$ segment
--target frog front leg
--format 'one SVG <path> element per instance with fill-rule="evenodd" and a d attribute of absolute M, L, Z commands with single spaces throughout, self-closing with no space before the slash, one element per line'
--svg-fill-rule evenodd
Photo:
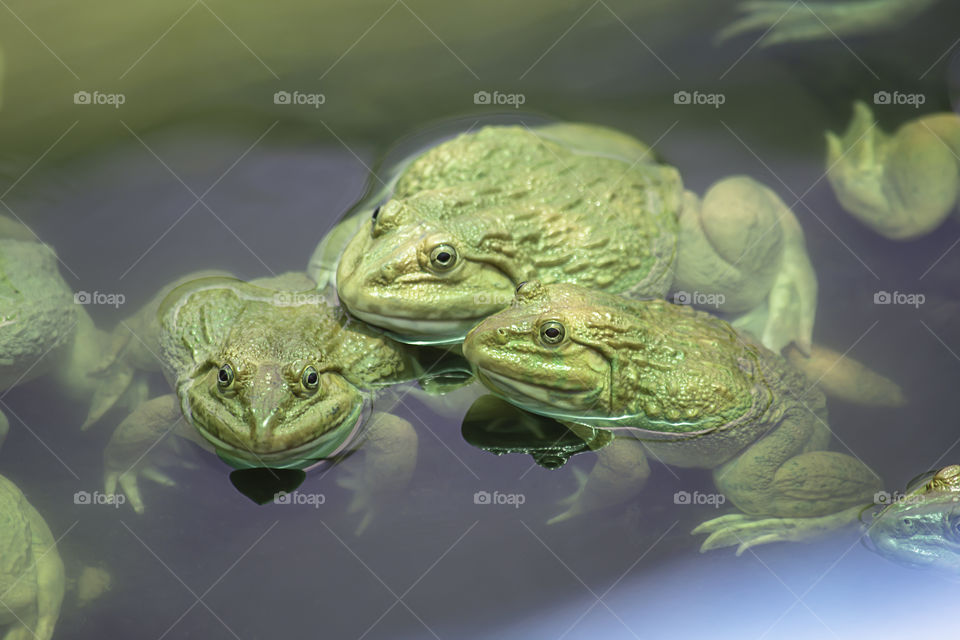
<path fill-rule="evenodd" d="M 841 137 L 828 131 L 828 178 L 841 205 L 859 220 L 887 238 L 899 240 L 912 239 L 926 234 L 939 226 L 955 208 L 960 190 L 960 119 L 954 114 L 935 114 L 912 120 L 889 136 L 879 129 L 869 106 L 862 102 L 855 102 L 854 115 L 848 130 Z"/>
<path fill-rule="evenodd" d="M 183 419 L 177 396 L 172 393 L 149 400 L 140 405 L 119 425 L 108 443 L 104 453 L 105 471 L 105 490 L 108 495 L 115 495 L 118 485 L 137 513 L 143 513 L 144 509 L 138 482 L 140 475 L 166 486 L 175 486 L 175 481 L 152 465 L 149 455 L 156 446 L 171 433 L 202 443 L 195 430 Z"/>
<path fill-rule="evenodd" d="M 721 180 L 712 186 L 701 199 L 691 192 L 685 193 L 683 207 L 680 215 L 677 258 L 673 285 L 674 297 L 677 302 L 699 304 L 708 310 L 749 316 L 754 334 L 771 350 L 778 352 L 793 341 L 803 353 L 809 353 L 816 309 L 817 279 L 806 250 L 803 232 L 793 213 L 773 191 L 748 177 L 736 176 Z"/>
<path fill-rule="evenodd" d="M 850 455 L 823 450 L 831 437 L 827 429 L 806 407 L 788 408 L 780 424 L 734 459 L 714 470 L 714 479 L 718 490 L 743 512 L 708 520 L 693 530 L 694 534 L 709 533 L 700 550 L 738 545 L 738 555 L 752 546 L 780 541 L 802 541 L 814 539 L 855 522 L 863 505 L 871 502 L 874 494 L 882 486 L 879 478 L 869 467 Z"/>
<path fill-rule="evenodd" d="M 596 460 L 588 475 L 574 468 L 579 487 L 577 491 L 560 502 L 568 508 L 547 521 L 547 524 L 555 524 L 595 510 L 622 504 L 634 497 L 641 491 L 650 473 L 650 467 L 642 444 L 634 438 L 626 435 L 615 435 L 611 432 L 595 430 L 581 425 L 564 423 L 588 443 L 594 450 Z"/>
<path fill-rule="evenodd" d="M 412 425 L 406 420 L 392 414 L 380 411 L 372 413 L 360 450 L 364 456 L 361 466 L 354 466 L 357 461 L 351 458 L 341 463 L 346 466 L 337 479 L 338 484 L 354 492 L 347 512 L 359 514 L 360 520 L 355 531 L 358 536 L 366 530 L 375 517 L 380 506 L 384 504 L 396 504 L 395 498 L 399 499 L 409 486 L 416 466 L 418 450 L 418 437 Z"/>

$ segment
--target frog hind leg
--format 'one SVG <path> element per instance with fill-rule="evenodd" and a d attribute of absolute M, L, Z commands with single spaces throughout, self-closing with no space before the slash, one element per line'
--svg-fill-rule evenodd
<path fill-rule="evenodd" d="M 365 455 L 361 466 L 354 466 L 358 460 L 352 457 L 343 462 L 337 480 L 338 485 L 353 491 L 353 497 L 347 509 L 348 513 L 359 514 L 360 520 L 355 530 L 356 535 L 363 534 L 375 518 L 381 506 L 385 504 L 398 503 L 393 499 L 408 488 L 416 466 L 418 447 L 418 437 L 412 425 L 402 418 L 386 412 L 375 412 L 371 416 L 361 448 Z"/>
<path fill-rule="evenodd" d="M 679 220 L 678 253 L 673 284 L 674 298 L 676 302 L 702 304 L 707 311 L 748 315 L 752 319 L 744 325 L 766 346 L 777 353 L 792 341 L 805 353 L 809 351 L 816 309 L 817 279 L 807 253 L 802 229 L 790 208 L 769 188 L 746 176 L 732 176 L 720 180 L 709 188 L 701 200 L 691 192 L 686 192 Z"/>
<path fill-rule="evenodd" d="M 639 441 L 629 436 L 613 436 L 612 432 L 601 432 L 601 438 L 597 438 L 596 430 L 580 425 L 564 423 L 595 449 L 596 461 L 588 474 L 573 468 L 579 486 L 574 493 L 560 501 L 561 506 L 567 507 L 564 511 L 549 519 L 546 524 L 556 524 L 595 510 L 622 504 L 635 497 L 642 489 L 650 473 L 650 469 L 645 450 Z"/>
<path fill-rule="evenodd" d="M 31 506 L 25 504 L 30 524 L 32 537 L 33 557 L 36 564 L 36 579 L 37 583 L 36 606 L 37 616 L 32 635 L 24 636 L 40 640 L 49 640 L 52 636 L 59 616 L 65 589 L 64 567 L 56 547 L 56 542 L 49 528 L 38 512 Z"/>
<path fill-rule="evenodd" d="M 700 551 L 739 544 L 738 554 L 752 546 L 779 541 L 803 541 L 817 538 L 855 521 L 862 505 L 871 502 L 875 493 L 882 485 L 878 476 L 863 463 L 848 454 L 823 450 L 829 441 L 830 434 L 826 426 L 810 411 L 801 405 L 787 410 L 779 425 L 736 457 L 714 471 L 715 485 L 742 512 L 709 520 L 693 530 L 694 534 L 709 533 Z"/>
<path fill-rule="evenodd" d="M 954 114 L 934 114 L 905 123 L 894 135 L 888 135 L 879 129 L 869 106 L 859 101 L 854 104 L 854 115 L 846 132 L 841 135 L 827 132 L 827 177 L 842 207 L 863 223 L 887 238 L 898 240 L 907 240 L 923 236 L 939 226 L 955 207 L 960 189 L 960 166 L 956 155 L 960 150 L 960 119 Z"/>
<path fill-rule="evenodd" d="M 828 396 L 867 406 L 888 407 L 902 407 L 908 402 L 900 385 L 848 356 L 819 345 L 812 345 L 809 355 L 802 354 L 795 346 L 791 345 L 784 349 L 783 354 L 787 361 L 805 375 L 809 384 L 817 385 Z"/>

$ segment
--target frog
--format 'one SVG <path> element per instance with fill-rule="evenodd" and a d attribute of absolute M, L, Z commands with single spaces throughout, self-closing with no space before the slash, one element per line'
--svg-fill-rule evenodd
<path fill-rule="evenodd" d="M 233 277 L 205 272 L 179 279 L 156 294 L 134 317 L 120 327 L 111 359 L 120 366 L 162 371 L 174 392 L 147 400 L 120 423 L 105 449 L 105 486 L 108 496 L 120 489 L 138 514 L 145 511 L 138 481 L 141 476 L 169 486 L 175 481 L 155 465 L 147 453 L 170 432 L 217 454 L 234 469 L 303 469 L 324 460 L 337 460 L 362 447 L 366 459 L 350 510 L 362 512 L 359 531 L 371 522 L 377 498 L 405 486 L 414 469 L 417 455 L 417 434 L 409 422 L 384 411 L 370 411 L 370 395 L 397 383 L 412 380 L 435 368 L 446 352 L 435 350 L 414 350 L 353 319 L 319 293 L 308 276 L 294 272 L 246 282 Z"/>
<path fill-rule="evenodd" d="M 63 563 L 57 549 L 55 540 L 46 522 L 12 481 L 0 475 L 0 575 L 0 629 L 5 629 L 3 639 L 8 640 L 50 640 L 58 620 L 66 586 Z"/>
<path fill-rule="evenodd" d="M 660 299 L 634 300 L 576 285 L 531 281 L 518 288 L 512 306 L 481 321 L 466 337 L 462 350 L 482 383 L 494 393 L 525 410 L 553 418 L 589 436 L 596 430 L 611 431 L 617 436 L 597 450 L 598 460 L 565 511 L 551 521 L 558 522 L 636 494 L 650 473 L 649 456 L 670 466 L 711 469 L 716 490 L 739 511 L 706 521 L 692 532 L 708 534 L 701 551 L 736 545 L 738 555 L 752 547 L 777 541 L 805 541 L 851 525 L 881 485 L 879 477 L 856 457 L 827 449 L 831 439 L 824 394 L 781 356 L 714 315 Z"/>
<path fill-rule="evenodd" d="M 853 108 L 853 116 L 846 131 L 841 134 L 827 131 L 827 178 L 841 206 L 858 220 L 879 234 L 891 240 L 906 241 L 922 237 L 937 229 L 951 214 L 957 219 L 957 207 L 960 196 L 960 117 L 951 112 L 929 114 L 909 120 L 891 134 L 885 132 L 878 126 L 872 109 L 864 101 L 855 101 Z M 875 100 L 883 102 L 891 99 L 891 94 L 880 92 Z"/>
<path fill-rule="evenodd" d="M 0 215 L 0 392 L 47 375 L 59 391 L 78 402 L 89 403 L 89 410 L 81 427 L 86 428 L 95 423 L 115 404 L 135 404 L 145 391 L 145 387 L 134 378 L 96 376 L 100 355 L 109 342 L 109 335 L 95 325 L 85 306 L 88 294 L 81 292 L 75 293 L 61 275 L 56 250 L 38 239 L 28 227 L 11 218 Z M 0 444 L 10 428 L 4 409 L 0 407 Z"/>
<path fill-rule="evenodd" d="M 940 0 L 913 0 L 906 2 L 899 0 L 837 0 L 833 2 L 797 2 L 793 0 L 749 0 L 739 4 L 739 10 L 745 14 L 720 31 L 715 38 L 718 44 L 742 34 L 763 31 L 757 40 L 761 48 L 791 42 L 802 42 L 862 35 L 896 28 L 935 4 Z"/>
<path fill-rule="evenodd" d="M 376 206 L 361 207 L 339 224 L 331 236 L 350 239 L 337 253 L 336 242 L 321 242 L 307 268 L 312 278 L 335 287 L 341 303 L 357 318 L 386 330 L 398 340 L 417 344 L 458 343 L 477 321 L 509 305 L 517 284 L 535 278 L 548 282 L 569 282 L 633 297 L 706 294 L 723 301 L 721 310 L 754 326 L 764 344 L 777 351 L 793 343 L 806 355 L 810 352 L 816 304 L 817 282 L 799 221 L 774 191 L 746 176 L 732 176 L 716 182 L 700 197 L 684 187 L 677 168 L 655 162 L 650 148 L 626 133 L 598 125 L 560 122 L 541 126 L 487 125 L 435 144 L 409 159 L 389 182 L 384 183 Z"/>
<path fill-rule="evenodd" d="M 878 493 L 874 503 L 883 507 L 866 522 L 865 533 L 869 548 L 885 558 L 908 566 L 938 570 L 946 573 L 955 579 L 960 575 L 960 465 L 953 464 L 923 475 L 908 486 L 905 492 L 892 494 L 885 492 Z"/>

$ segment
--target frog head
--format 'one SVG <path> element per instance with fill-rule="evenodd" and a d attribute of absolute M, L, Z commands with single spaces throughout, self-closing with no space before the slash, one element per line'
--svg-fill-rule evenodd
<path fill-rule="evenodd" d="M 420 344 L 458 342 L 476 322 L 510 303 L 518 276 L 510 236 L 497 222 L 485 218 L 481 224 L 482 210 L 477 212 L 478 218 L 459 220 L 438 215 L 439 210 L 478 205 L 466 198 L 458 198 L 454 189 L 418 193 L 407 198 L 393 199 L 374 210 L 370 224 L 361 228 L 345 249 L 337 269 L 337 289 L 340 299 L 352 314 L 370 324 L 386 329 L 402 341 Z"/>
<path fill-rule="evenodd" d="M 365 403 L 363 393 L 342 375 L 336 356 L 328 352 L 336 347 L 322 341 L 318 308 L 307 305 L 277 305 L 270 293 L 240 282 L 226 286 L 214 278 L 209 289 L 190 283 L 197 290 L 179 310 L 179 318 L 185 327 L 176 346 L 205 335 L 209 338 L 191 348 L 192 353 L 203 353 L 176 382 L 184 413 L 200 434 L 216 448 L 219 455 L 235 466 L 278 467 L 298 466 L 329 455 L 348 439 L 362 416 Z M 218 313 L 225 314 L 223 320 L 209 321 Z M 205 318 L 210 324 L 198 324 Z"/>
<path fill-rule="evenodd" d="M 591 415 L 608 415 L 612 410 L 613 376 L 616 356 L 604 345 L 601 334 L 623 330 L 615 316 L 598 309 L 596 302 L 614 297 L 569 285 L 543 285 L 538 280 L 519 284 L 513 305 L 483 321 L 467 334 L 463 347 L 464 354 L 484 383 L 499 395 L 522 407 L 538 413 L 560 417 L 579 417 Z M 598 300 L 587 300 L 585 296 L 597 296 Z"/>
<path fill-rule="evenodd" d="M 893 561 L 914 566 L 946 569 L 954 573 L 960 568 L 960 465 L 950 465 L 931 475 L 926 473 L 922 482 L 916 482 L 903 493 L 890 494 L 885 492 L 878 492 L 876 502 L 887 504 L 875 515 L 867 531 L 870 544 L 877 553 Z"/>

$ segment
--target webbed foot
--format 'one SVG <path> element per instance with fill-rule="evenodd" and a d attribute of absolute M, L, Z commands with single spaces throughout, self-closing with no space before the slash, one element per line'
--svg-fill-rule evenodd
<path fill-rule="evenodd" d="M 136 513 L 141 514 L 145 511 L 139 487 L 139 478 L 142 477 L 153 481 L 163 486 L 171 487 L 176 486 L 176 482 L 168 475 L 155 466 L 137 465 L 125 471 L 107 469 L 105 476 L 105 493 L 118 501 L 122 495 L 124 502 L 128 500 Z M 119 484 L 120 493 L 116 493 Z"/>
<path fill-rule="evenodd" d="M 832 514 L 814 517 L 776 517 L 752 516 L 741 513 L 730 514 L 707 520 L 691 531 L 692 535 L 709 534 L 700 547 L 701 552 L 724 547 L 737 546 L 736 556 L 741 556 L 746 550 L 759 545 L 788 541 L 799 542 L 810 541 L 821 538 L 852 523 L 857 522 L 862 507 L 857 506 Z"/>

